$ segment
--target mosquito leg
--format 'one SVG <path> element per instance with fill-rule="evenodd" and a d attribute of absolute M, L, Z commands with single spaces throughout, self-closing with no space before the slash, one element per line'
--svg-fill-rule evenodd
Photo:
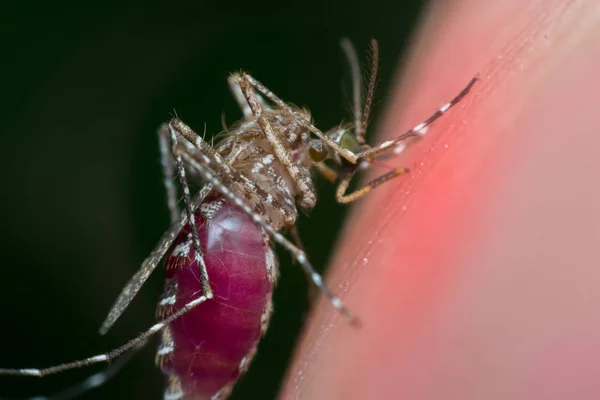
<path fill-rule="evenodd" d="M 145 259 L 140 268 L 128 282 L 120 294 L 100 328 L 100 333 L 105 334 L 124 311 L 145 282 L 156 267 L 179 233 L 188 222 L 188 212 L 192 214 L 203 202 L 212 189 L 211 185 L 207 183 L 196 196 L 189 207 L 187 212 L 182 214 L 178 222 L 172 225 L 168 231 L 162 236 L 158 244 L 148 257 Z M 223 160 L 219 154 L 215 152 L 211 146 L 185 124 L 178 120 L 172 120 L 169 124 L 169 136 L 180 134 L 200 152 L 209 155 L 215 159 L 221 167 L 231 169 L 227 160 Z M 199 265 L 203 265 L 202 261 Z"/>
<path fill-rule="evenodd" d="M 162 124 L 158 130 L 161 164 L 163 172 L 164 184 L 167 194 L 167 204 L 169 209 L 171 224 L 175 223 L 179 219 L 180 211 L 177 205 L 177 192 L 174 183 L 175 171 L 173 167 L 174 163 L 172 152 L 172 147 L 169 142 L 169 129 L 167 124 Z"/>
<path fill-rule="evenodd" d="M 157 246 L 145 260 L 140 268 L 128 282 L 120 294 L 100 328 L 100 334 L 105 334 L 124 311 L 158 264 L 179 233 L 189 220 L 193 236 L 195 235 L 194 243 L 200 274 L 203 293 L 207 295 L 212 293 L 208 280 L 196 228 L 194 212 L 209 194 L 212 189 L 211 185 L 205 185 L 192 201 L 185 176 L 185 171 L 181 159 L 175 159 L 183 189 L 186 211 L 181 217 L 177 216 L 176 221 L 161 238 Z M 169 139 L 174 145 L 178 144 L 176 132 L 170 125 L 161 125 L 159 132 L 159 140 L 165 176 L 165 184 L 169 201 L 169 207 L 173 218 L 177 209 L 176 204 L 176 191 L 172 183 L 173 170 L 172 165 L 173 156 L 172 151 L 167 151 Z M 181 133 L 189 143 L 199 151 L 206 151 L 220 158 L 210 145 L 194 132 L 186 127 L 189 132 Z"/>
<path fill-rule="evenodd" d="M 180 120 L 175 118 L 170 121 L 168 125 L 170 131 L 180 135 L 186 139 L 190 143 L 198 150 L 203 153 L 213 158 L 218 162 L 224 164 L 229 165 L 229 163 L 221 157 L 219 153 L 217 153 L 211 144 L 206 141 L 199 135 L 188 126 Z"/>
<path fill-rule="evenodd" d="M 178 235 L 183 228 L 188 222 L 188 218 L 185 212 L 176 223 L 172 224 L 168 231 L 164 233 L 156 246 L 147 258 L 143 262 L 140 268 L 127 283 L 115 302 L 106 318 L 102 324 L 100 330 L 100 334 L 103 335 L 108 331 L 124 311 L 153 271 L 158 265 L 167 251 L 171 246 Z M 212 188 L 210 185 L 206 185 L 193 199 L 191 208 L 194 211 L 202 204 Z"/>
<path fill-rule="evenodd" d="M 346 195 L 346 191 L 349 185 L 351 179 L 354 175 L 354 172 L 348 175 L 339 182 L 336 192 L 336 200 L 340 203 L 344 204 L 352 202 L 362 197 L 378 186 L 394 178 L 409 172 L 409 170 L 405 168 L 398 168 L 376 178 L 360 188 Z"/>
<path fill-rule="evenodd" d="M 136 345 L 128 352 L 113 363 L 104 371 L 93 374 L 84 380 L 68 388 L 49 396 L 37 396 L 27 399 L 30 400 L 70 400 L 78 397 L 85 393 L 103 385 L 116 374 L 132 359 L 134 355 L 146 345 L 148 341 L 142 341 Z"/>
<path fill-rule="evenodd" d="M 305 249 L 303 245 L 296 225 L 293 225 L 289 230 L 290 234 L 295 245 L 302 252 L 306 253 Z M 309 287 L 308 292 L 308 296 L 311 306 L 317 298 L 319 289 L 313 285 Z M 310 285 L 311 281 L 311 277 L 304 268 L 305 275 L 309 282 Z"/>
<path fill-rule="evenodd" d="M 337 180 L 338 176 L 337 172 L 322 162 L 318 163 L 315 163 L 314 166 L 324 178 L 333 183 Z"/>
<path fill-rule="evenodd" d="M 305 249 L 302 243 L 298 230 L 296 225 L 294 225 L 289 229 L 290 235 L 291 235 L 296 247 L 301 251 L 305 253 Z"/>
<path fill-rule="evenodd" d="M 194 211 L 192 209 L 191 195 L 186 178 L 186 174 L 182 159 L 179 155 L 174 154 L 174 156 L 183 193 L 185 208 L 190 225 L 195 253 L 195 260 L 198 264 L 200 285 L 201 285 L 202 293 L 210 299 L 212 296 L 212 288 L 211 288 L 202 250 L 197 227 L 196 224 Z M 169 129 L 171 140 L 173 147 L 178 146 L 177 132 L 169 126 Z"/>
<path fill-rule="evenodd" d="M 314 285 L 319 288 L 324 295 L 328 298 L 333 307 L 352 323 L 358 323 L 355 318 L 338 297 L 334 295 L 324 283 L 321 276 L 316 272 L 308 260 L 306 254 L 273 228 L 263 217 L 252 210 L 243 199 L 230 190 L 227 186 L 223 185 L 219 177 L 214 172 L 210 158 L 203 154 L 192 154 L 184 146 L 177 146 L 174 150 L 175 155 L 180 156 L 185 160 L 187 165 L 194 169 L 209 182 L 215 187 L 213 188 L 238 207 L 256 223 L 260 225 L 274 240 L 288 250 L 295 258 L 310 277 Z"/>
<path fill-rule="evenodd" d="M 360 159 L 365 159 L 370 160 L 375 158 L 380 154 L 394 147 L 402 141 L 423 131 L 429 125 L 441 116 L 466 96 L 478 79 L 474 77 L 460 93 L 453 99 L 442 107 L 430 117 L 410 130 L 394 139 L 384 142 L 374 147 L 355 154 L 336 143 L 296 111 L 278 97 L 261 83 L 248 74 L 242 74 L 240 80 L 240 84 L 245 80 L 272 101 L 292 115 L 326 144 L 348 161 L 354 164 Z"/>
<path fill-rule="evenodd" d="M 460 93 L 454 98 L 443 106 L 428 118 L 403 134 L 393 139 L 383 142 L 376 146 L 356 154 L 357 157 L 368 160 L 372 160 L 376 158 L 381 154 L 401 144 L 401 142 L 412 136 L 416 136 L 425 131 L 428 126 L 444 114 L 451 108 L 458 103 L 468 94 L 472 87 L 478 79 L 478 77 L 474 77 Z"/>
<path fill-rule="evenodd" d="M 263 109 L 259 100 L 251 84 L 247 79 L 248 75 L 242 75 L 239 79 L 239 85 L 249 105 L 256 120 L 273 150 L 278 160 L 286 169 L 295 183 L 299 190 L 300 194 L 299 204 L 304 207 L 311 208 L 316 204 L 316 199 L 315 190 L 310 175 L 305 173 L 292 159 L 291 155 L 282 142 L 276 135 L 267 119 L 263 115 Z"/>
<path fill-rule="evenodd" d="M 347 160 L 354 164 L 359 159 L 356 155 L 347 149 L 343 148 L 315 126 L 297 111 L 291 107 L 277 96 L 265 86 L 254 78 L 246 73 L 242 73 L 239 79 L 239 84 L 244 92 L 244 87 L 249 85 L 255 88 L 259 92 L 290 114 L 309 130 L 314 133 L 317 137 Z M 246 90 L 247 93 L 251 92 L 250 90 Z M 245 96 L 247 98 L 253 96 Z M 251 103 L 249 107 L 253 107 Z"/>
<path fill-rule="evenodd" d="M 256 198 L 254 212 L 264 213 L 262 208 L 265 203 L 268 204 L 281 214 L 287 222 L 291 223 L 295 221 L 296 215 L 291 215 L 286 207 L 273 197 L 268 195 L 265 191 L 255 184 L 249 178 L 232 167 L 227 161 L 222 159 L 218 153 L 214 152 L 208 153 L 201 152 L 197 154 L 202 154 L 211 161 L 212 170 L 222 176 L 221 180 L 225 180 L 229 183 L 234 183 L 239 190 L 243 193 L 245 198 Z M 189 135 L 195 135 L 194 131 L 181 121 L 174 118 L 169 124 L 171 129 L 187 138 Z M 197 144 L 204 146 L 203 142 Z M 200 137 L 199 141 L 204 141 Z M 189 148 L 188 152 L 192 153 Z"/>
<path fill-rule="evenodd" d="M 249 117 L 253 115 L 250 107 L 243 94 L 239 84 L 240 73 L 232 73 L 228 78 L 228 84 L 231 92 L 234 98 L 242 110 L 244 117 Z M 256 93 L 256 95 L 260 103 L 264 110 L 271 110 L 271 108 L 264 100 L 260 94 Z"/>
<path fill-rule="evenodd" d="M 41 377 L 77 368 L 100 363 L 109 362 L 116 358 L 122 354 L 143 342 L 179 317 L 205 301 L 212 298 L 212 293 L 209 295 L 200 296 L 186 304 L 180 309 L 154 325 L 149 329 L 123 345 L 109 352 L 96 355 L 91 357 L 41 369 L 26 368 L 26 369 L 0 369 L 0 375 L 6 375 L 29 376 Z"/>

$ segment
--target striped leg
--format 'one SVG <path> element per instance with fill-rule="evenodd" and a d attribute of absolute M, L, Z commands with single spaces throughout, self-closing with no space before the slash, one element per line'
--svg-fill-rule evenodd
<path fill-rule="evenodd" d="M 202 293 L 210 298 L 212 297 L 212 292 L 201 246 L 198 231 L 196 224 L 194 211 L 192 209 L 192 205 L 191 196 L 188 183 L 187 182 L 185 169 L 181 157 L 174 153 L 175 163 L 177 168 L 184 199 L 186 213 L 190 224 L 196 261 L 199 269 L 199 276 Z M 168 129 L 173 147 L 178 145 L 177 131 L 168 126 Z"/>
<path fill-rule="evenodd" d="M 170 146 L 169 132 L 168 125 L 162 124 L 158 130 L 160 155 L 161 159 L 161 164 L 163 172 L 164 186 L 167 193 L 167 203 L 170 214 L 170 220 L 171 224 L 175 223 L 179 218 L 180 212 L 177 205 L 177 192 L 173 181 L 175 176 L 174 162 L 172 154 L 172 146 Z"/>
<path fill-rule="evenodd" d="M 363 160 L 372 160 L 376 158 L 381 154 L 396 147 L 409 137 L 417 135 L 423 132 L 431 124 L 464 98 L 478 79 L 474 77 L 460 93 L 456 97 L 446 104 L 424 121 L 403 134 L 393 139 L 383 142 L 376 146 L 357 153 L 356 154 L 338 144 L 277 96 L 265 86 L 250 75 L 242 74 L 240 81 L 240 86 L 244 80 L 259 92 L 296 118 L 301 123 L 332 149 L 345 159 L 353 164 Z"/>
<path fill-rule="evenodd" d="M 316 197 L 311 177 L 300 169 L 296 163 L 292 161 L 293 157 L 284 145 L 280 137 L 276 135 L 269 122 L 263 115 L 264 110 L 258 95 L 253 88 L 251 82 L 247 78 L 250 76 L 242 74 L 239 79 L 239 85 L 241 90 L 244 95 L 257 122 L 269 143 L 275 155 L 279 161 L 285 168 L 295 183 L 299 191 L 299 197 L 298 202 L 302 207 L 311 208 L 316 204 Z"/>
<path fill-rule="evenodd" d="M 240 107 L 243 113 L 244 117 L 251 117 L 253 114 L 251 109 L 243 94 L 239 84 L 240 73 L 232 73 L 228 78 L 228 84 L 231 92 L 234 98 Z M 271 107 L 266 103 L 260 94 L 256 93 L 257 98 L 261 105 L 264 110 L 270 111 Z"/>
<path fill-rule="evenodd" d="M 103 385 L 116 374 L 131 360 L 133 356 L 147 344 L 147 341 L 143 341 L 134 346 L 130 351 L 113 363 L 105 370 L 91 375 L 84 380 L 72 386 L 50 396 L 36 396 L 29 399 L 30 400 L 70 400 L 78 397 L 87 392 L 97 388 Z"/>
<path fill-rule="evenodd" d="M 205 185 L 192 201 L 186 178 L 184 166 L 180 158 L 173 158 L 171 145 L 170 150 L 167 143 L 178 144 L 178 135 L 183 136 L 191 151 L 201 152 L 205 151 L 214 153 L 210 145 L 189 128 L 184 132 L 173 129 L 172 124 L 163 124 L 159 130 L 159 140 L 167 193 L 171 218 L 177 214 L 176 222 L 172 224 L 169 230 L 163 235 L 158 244 L 148 257 L 144 261 L 139 269 L 123 288 L 100 329 L 100 334 L 105 334 L 112 326 L 124 311 L 156 267 L 183 227 L 187 224 L 188 220 L 191 222 L 193 239 L 199 266 L 201 279 L 201 287 L 204 295 L 212 295 L 212 290 L 209 284 L 196 228 L 194 212 L 209 194 L 213 187 L 209 184 Z M 176 204 L 176 191 L 173 185 L 173 160 L 175 161 L 183 190 L 186 212 L 180 216 Z"/>
<path fill-rule="evenodd" d="M 139 269 L 124 287 L 118 297 L 100 328 L 100 334 L 105 334 L 122 314 L 132 300 L 139 291 L 145 282 L 158 265 L 167 251 L 183 228 L 188 222 L 188 218 L 185 212 L 163 235 L 156 246 L 150 254 L 144 261 Z M 205 185 L 199 193 L 194 198 L 191 203 L 191 209 L 193 213 L 204 201 L 212 189 L 211 185 Z"/>
<path fill-rule="evenodd" d="M 357 324 L 357 320 L 338 297 L 334 295 L 324 283 L 321 276 L 317 273 L 309 262 L 306 254 L 272 227 L 263 217 L 255 212 L 247 205 L 245 201 L 221 182 L 220 178 L 213 170 L 213 162 L 210 158 L 203 154 L 196 154 L 192 153 L 186 148 L 182 146 L 175 146 L 174 151 L 175 155 L 180 157 L 192 168 L 213 185 L 214 189 L 238 207 L 258 224 L 278 243 L 287 249 L 295 258 L 310 278 L 313 284 L 320 289 L 323 294 L 328 298 L 333 307 L 337 310 L 347 319 L 351 322 Z"/>
<path fill-rule="evenodd" d="M 474 77 L 460 93 L 454 98 L 443 106 L 428 118 L 403 134 L 393 139 L 383 142 L 376 146 L 368 149 L 358 154 L 357 157 L 367 160 L 373 160 L 390 149 L 397 153 L 401 152 L 403 145 L 401 142 L 413 136 L 416 136 L 425 133 L 429 125 L 439 118 L 466 96 L 479 78 Z"/>
<path fill-rule="evenodd" d="M 349 185 L 351 179 L 354 175 L 353 172 L 339 182 L 336 192 L 336 201 L 343 204 L 352 202 L 362 197 L 380 185 L 394 178 L 405 174 L 410 171 L 406 168 L 397 168 L 374 179 L 358 189 L 348 194 L 345 193 Z"/>
<path fill-rule="evenodd" d="M 211 167 L 214 173 L 222 175 L 222 183 L 232 184 L 238 188 L 244 195 L 246 199 L 254 198 L 261 204 L 267 203 L 281 214 L 289 223 L 293 223 L 296 219 L 296 215 L 289 215 L 284 206 L 277 199 L 270 197 L 259 187 L 252 183 L 251 179 L 229 165 L 228 161 L 222 159 L 219 154 L 214 152 L 203 152 L 197 154 L 204 154 L 204 156 L 211 160 Z M 198 138 L 199 142 L 197 147 L 204 147 L 208 145 L 205 141 L 197 136 L 194 131 L 181 121 L 174 119 L 169 122 L 170 129 L 186 137 L 194 134 Z M 194 151 L 189 153 L 198 153 Z"/>
<path fill-rule="evenodd" d="M 0 375 L 30 376 L 41 377 L 91 365 L 101 363 L 110 362 L 129 350 L 140 345 L 153 335 L 181 316 L 205 301 L 212 298 L 212 294 L 208 296 L 206 295 L 201 296 L 186 304 L 179 310 L 154 325 L 149 329 L 121 346 L 109 352 L 78 360 L 45 368 L 4 369 L 0 367 Z"/>

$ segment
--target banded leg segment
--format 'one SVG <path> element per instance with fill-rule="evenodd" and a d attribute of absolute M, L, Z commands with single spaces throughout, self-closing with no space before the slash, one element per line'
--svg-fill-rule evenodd
<path fill-rule="evenodd" d="M 318 287 L 329 300 L 334 308 L 340 312 L 347 319 L 353 323 L 358 323 L 355 318 L 338 297 L 334 295 L 324 283 L 321 276 L 316 272 L 308 260 L 306 254 L 273 228 L 264 218 L 256 213 L 238 196 L 222 183 L 219 176 L 215 173 L 210 159 L 206 156 L 202 154 L 192 154 L 184 146 L 177 146 L 174 150 L 176 155 L 180 155 L 190 167 L 195 169 L 197 173 L 213 185 L 213 188 L 238 207 L 256 223 L 260 225 L 274 240 L 288 250 L 296 259 L 311 279 L 314 285 Z"/>
<path fill-rule="evenodd" d="M 100 334 L 105 334 L 122 314 L 150 275 L 158 265 L 162 258 L 184 226 L 188 223 L 188 215 L 193 215 L 194 211 L 202 204 L 212 189 L 212 185 L 206 184 L 191 202 L 186 199 L 186 212 L 181 215 L 178 221 L 170 227 L 168 231 L 164 233 L 156 247 L 144 261 L 139 269 L 127 283 L 119 295 L 100 329 Z M 229 159 L 224 160 L 207 142 L 181 121 L 174 119 L 167 125 L 163 125 L 158 134 L 163 137 L 163 141 L 168 143 L 175 135 L 176 143 L 179 135 L 192 145 L 191 151 L 207 154 L 214 158 L 218 164 L 229 169 Z M 174 188 L 169 196 L 176 197 Z M 167 159 L 173 160 L 173 156 L 169 155 Z M 204 265 L 202 257 L 199 266 Z"/>
<path fill-rule="evenodd" d="M 478 77 L 474 77 L 458 95 L 439 109 L 427 119 L 401 135 L 393 139 L 383 142 L 376 146 L 368 149 L 356 155 L 360 158 L 367 160 L 373 160 L 383 153 L 398 146 L 403 141 L 413 136 L 419 135 L 422 132 L 431 124 L 464 98 L 469 92 L 478 79 Z"/>
<path fill-rule="evenodd" d="M 257 121 L 280 163 L 285 167 L 295 183 L 300 193 L 300 197 L 298 202 L 302 207 L 311 208 L 316 204 L 315 190 L 310 176 L 302 172 L 296 163 L 292 161 L 292 157 L 286 149 L 281 140 L 274 132 L 267 118 L 263 117 L 263 108 L 259 99 L 252 87 L 251 83 L 248 79 L 248 75 L 242 74 L 239 80 L 240 87 Z"/>
<path fill-rule="evenodd" d="M 145 259 L 140 268 L 127 283 L 115 302 L 106 318 L 103 322 L 100 329 L 100 334 L 104 335 L 121 315 L 135 296 L 139 291 L 150 275 L 156 268 L 183 228 L 188 222 L 187 214 L 183 213 L 178 222 L 174 224 L 164 233 L 156 246 L 149 256 Z M 192 200 L 191 208 L 193 212 L 202 204 L 212 189 L 211 185 L 206 185 Z"/>
<path fill-rule="evenodd" d="M 29 398 L 28 400 L 69 400 L 77 398 L 87 392 L 97 388 L 103 385 L 114 376 L 130 361 L 133 356 L 147 344 L 147 341 L 142 341 L 135 346 L 128 352 L 113 363 L 105 370 L 91 375 L 84 380 L 74 385 L 49 396 L 37 396 Z"/>
<path fill-rule="evenodd" d="M 182 186 L 185 208 L 190 225 L 195 253 L 195 257 L 198 267 L 200 284 L 203 294 L 209 298 L 212 298 L 212 289 L 210 285 L 207 269 L 205 264 L 194 213 L 192 209 L 191 195 L 190 192 L 186 177 L 185 169 L 181 157 L 174 153 L 174 156 L 181 186 Z M 174 147 L 178 145 L 178 141 L 176 131 L 169 126 L 170 137 L 172 144 Z"/>
<path fill-rule="evenodd" d="M 123 345 L 109 352 L 78 360 L 58 365 L 40 369 L 31 368 L 17 369 L 6 369 L 0 368 L 0 375 L 32 376 L 41 377 L 62 372 L 68 370 L 111 361 L 127 351 L 139 345 L 179 317 L 205 301 L 212 298 L 212 294 L 209 296 L 203 295 L 186 304 L 179 310 L 154 325 L 149 329 Z"/>
<path fill-rule="evenodd" d="M 343 178 L 338 184 L 336 191 L 336 200 L 340 203 L 344 204 L 352 202 L 362 197 L 380 185 L 394 178 L 405 174 L 409 172 L 409 169 L 405 168 L 397 168 L 372 180 L 360 188 L 348 194 L 346 194 L 347 189 L 352 178 L 355 174 L 354 172 Z"/>
<path fill-rule="evenodd" d="M 317 128 L 309 121 L 292 108 L 261 83 L 248 74 L 242 74 L 240 81 L 240 86 L 244 80 L 251 85 L 280 107 L 288 112 L 342 157 L 353 164 L 356 164 L 360 159 L 368 160 L 372 160 L 386 151 L 392 149 L 401 142 L 412 136 L 416 135 L 440 117 L 452 107 L 465 97 L 479 78 L 474 77 L 460 93 L 423 122 L 401 135 L 393 139 L 383 142 L 376 146 L 357 153 L 356 154 L 342 147 Z"/>
<path fill-rule="evenodd" d="M 228 183 L 232 182 L 243 193 L 245 198 L 254 198 L 258 200 L 256 202 L 259 207 L 266 203 L 272 207 L 284 217 L 287 223 L 292 223 L 296 220 L 296 215 L 289 214 L 283 204 L 273 197 L 268 195 L 265 191 L 251 181 L 251 179 L 231 166 L 227 160 L 223 160 L 219 154 L 214 151 L 210 153 L 201 152 L 207 158 L 211 160 L 211 165 L 215 173 L 220 175 L 222 180 L 227 180 Z M 188 136 L 195 135 L 194 131 L 180 120 L 172 120 L 169 125 L 171 129 L 180 134 Z M 198 139 L 198 146 L 204 147 L 208 144 L 201 138 L 196 135 Z"/>
<path fill-rule="evenodd" d="M 170 220 L 171 224 L 175 223 L 179 218 L 180 212 L 177 203 L 177 192 L 173 182 L 175 177 L 175 169 L 173 168 L 174 162 L 172 154 L 172 147 L 170 144 L 168 124 L 162 124 L 158 130 L 160 155 L 161 159 L 161 164 L 163 172 L 164 186 L 167 193 L 167 203 L 170 214 Z"/>
<path fill-rule="evenodd" d="M 277 96 L 265 86 L 253 77 L 243 72 L 239 80 L 243 90 L 243 85 L 250 85 L 280 107 L 285 110 L 312 132 L 327 145 L 333 149 L 343 157 L 352 163 L 357 163 L 358 158 L 355 154 L 339 145 L 300 114 Z"/>
<path fill-rule="evenodd" d="M 231 92 L 234 98 L 243 112 L 244 117 L 249 117 L 253 115 L 252 111 L 240 87 L 239 83 L 240 73 L 232 73 L 228 78 L 228 84 Z M 266 111 L 270 111 L 271 108 L 257 92 L 256 95 L 262 107 Z"/>

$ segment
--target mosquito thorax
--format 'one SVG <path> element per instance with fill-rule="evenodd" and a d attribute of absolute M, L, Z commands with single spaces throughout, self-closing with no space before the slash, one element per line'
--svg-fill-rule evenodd
<path fill-rule="evenodd" d="M 298 217 L 297 205 L 306 210 L 312 208 L 316 203 L 316 191 L 310 170 L 314 162 L 310 158 L 310 131 L 298 121 L 280 110 L 273 110 L 264 114 L 275 136 L 281 139 L 281 144 L 298 174 L 296 181 L 291 178 L 286 167 L 274 152 L 271 145 L 264 137 L 261 126 L 256 119 L 245 120 L 234 126 L 236 134 L 225 134 L 214 149 L 224 158 L 232 158 L 230 166 L 246 176 L 251 183 L 246 182 L 242 183 L 265 193 L 265 198 L 261 199 L 256 196 L 246 197 L 245 193 L 238 193 L 252 208 L 254 212 L 262 216 L 278 231 L 293 225 Z M 310 118 L 310 114 L 306 110 L 298 109 L 303 118 Z"/>

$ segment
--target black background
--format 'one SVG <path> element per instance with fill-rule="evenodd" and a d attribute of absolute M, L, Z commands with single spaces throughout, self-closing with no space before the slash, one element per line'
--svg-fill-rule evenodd
<path fill-rule="evenodd" d="M 186 123 L 201 132 L 206 124 L 209 135 L 220 131 L 222 112 L 229 124 L 241 116 L 225 84 L 229 72 L 245 69 L 285 100 L 309 108 L 319 127 L 326 129 L 351 118 L 350 74 L 339 46 L 341 36 L 353 40 L 365 67 L 369 38 L 377 38 L 382 52 L 376 111 L 382 108 L 422 4 L 420 0 L 391 1 L 341 1 L 313 0 L 301 2 L 134 2 L 92 7 L 92 3 L 22 2 L 0 6 L 1 85 L 0 124 L 1 217 L 0 330 L 0 367 L 42 367 L 86 357 L 114 348 L 153 324 L 155 306 L 163 281 L 159 268 L 127 311 L 105 338 L 96 332 L 119 291 L 158 240 L 168 225 L 155 130 L 175 110 Z M 275 313 L 270 329 L 248 374 L 236 386 L 233 399 L 274 399 L 308 310 L 307 285 L 299 267 L 291 263 L 289 255 L 279 250 L 282 276 L 275 295 Z M 320 201 L 309 217 L 300 218 L 299 228 L 310 258 L 318 269 L 324 269 L 340 229 L 345 208 L 334 203 L 332 185 L 319 182 Z M 149 346 L 106 386 L 84 395 L 83 399 L 162 399 L 163 378 L 154 365 L 154 346 Z M 104 368 L 96 366 L 41 379 L 3 376 L 0 380 L 0 399 L 52 393 Z"/>

